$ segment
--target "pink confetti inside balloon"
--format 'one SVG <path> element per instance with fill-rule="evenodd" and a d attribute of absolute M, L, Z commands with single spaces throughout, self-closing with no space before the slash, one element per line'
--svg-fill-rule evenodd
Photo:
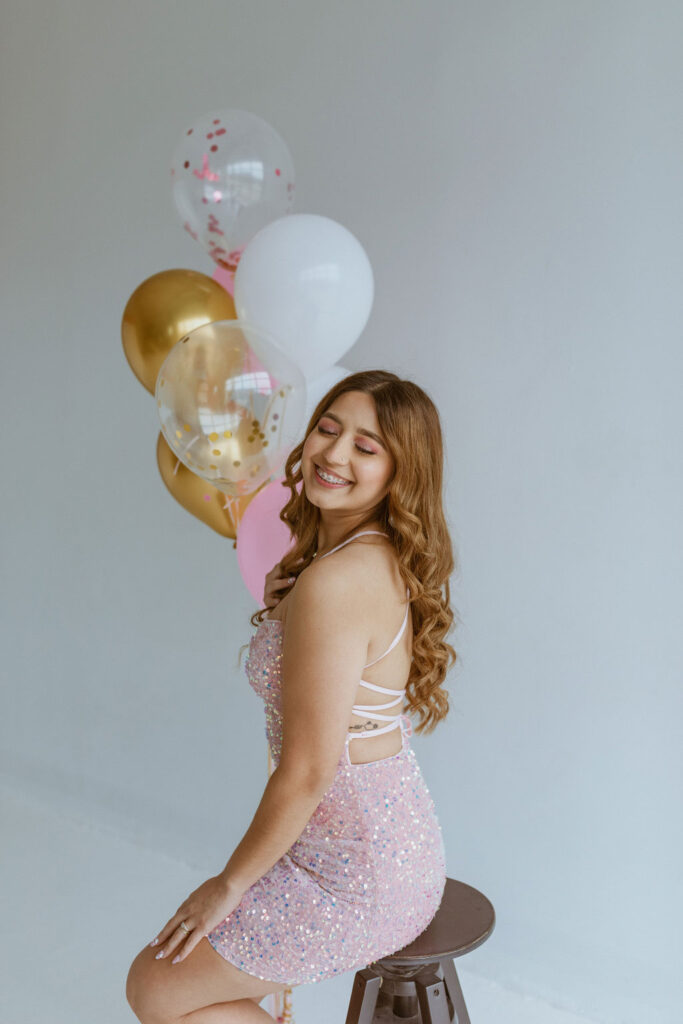
<path fill-rule="evenodd" d="M 202 170 L 198 171 L 195 167 L 192 174 L 201 179 L 205 179 L 211 181 L 215 181 L 219 180 L 219 175 L 211 172 L 208 163 L 208 156 L 205 152 L 202 157 Z"/>
<path fill-rule="evenodd" d="M 262 227 L 292 211 L 295 189 L 293 160 L 285 142 L 268 122 L 248 111 L 229 109 L 205 114 L 186 130 L 177 146 L 171 162 L 171 181 L 174 200 L 183 226 L 206 250 L 217 265 L 234 272 L 236 265 L 234 257 Z"/>

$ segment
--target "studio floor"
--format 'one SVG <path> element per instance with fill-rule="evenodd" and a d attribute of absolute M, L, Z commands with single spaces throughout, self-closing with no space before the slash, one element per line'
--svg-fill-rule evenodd
<path fill-rule="evenodd" d="M 107 827 L 57 811 L 33 792 L 23 792 L 0 784 L 2 815 L 2 913 L 5 941 L 0 974 L 3 999 L 2 1024 L 132 1024 L 136 1020 L 125 999 L 125 980 L 130 962 L 140 948 L 159 929 L 179 900 L 208 876 L 170 858 L 166 852 L 144 848 L 121 838 Z M 473 1024 L 596 1024 L 528 997 L 509 991 L 456 963 Z M 344 1024 L 354 971 L 333 979 L 293 989 L 294 1024 Z"/>

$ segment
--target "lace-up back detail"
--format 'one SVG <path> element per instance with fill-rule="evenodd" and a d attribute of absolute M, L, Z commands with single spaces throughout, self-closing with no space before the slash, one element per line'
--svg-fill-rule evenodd
<path fill-rule="evenodd" d="M 395 695 L 395 699 L 389 701 L 383 704 L 365 705 L 353 704 L 352 713 L 369 720 L 366 724 L 372 728 L 359 731 L 350 731 L 347 735 L 347 742 L 352 739 L 375 737 L 405 724 L 410 735 L 412 731 L 408 717 L 401 713 L 390 715 L 377 714 L 377 712 L 397 705 L 402 703 L 404 693 L 404 689 L 393 689 L 361 679 L 358 684 L 374 691 Z M 410 592 L 406 587 L 407 604 L 403 621 L 398 632 L 385 652 L 369 663 L 364 666 L 364 670 L 382 660 L 399 642 L 407 624 L 410 606 L 409 602 Z M 359 532 L 319 557 L 324 558 L 358 537 L 368 534 L 388 535 L 382 531 L 367 530 Z M 388 723 L 380 727 L 373 725 L 371 721 L 384 722 Z"/>

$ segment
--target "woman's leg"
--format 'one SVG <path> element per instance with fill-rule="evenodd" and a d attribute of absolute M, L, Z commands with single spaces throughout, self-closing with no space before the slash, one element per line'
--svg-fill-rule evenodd
<path fill-rule="evenodd" d="M 250 999 L 245 999 L 206 1007 L 192 1012 L 181 1019 L 180 1024 L 272 1024 L 272 1016 Z"/>
<path fill-rule="evenodd" d="M 227 1024 L 231 1021 L 257 1024 L 273 1020 L 257 1003 L 267 995 L 285 989 L 287 984 L 263 980 L 238 968 L 223 958 L 205 936 L 185 959 L 174 965 L 167 959 L 156 960 L 154 947 L 145 946 L 133 961 L 127 978 L 126 993 L 129 1004 L 142 1024 L 174 1024 L 181 1021 L 185 1024 Z"/>

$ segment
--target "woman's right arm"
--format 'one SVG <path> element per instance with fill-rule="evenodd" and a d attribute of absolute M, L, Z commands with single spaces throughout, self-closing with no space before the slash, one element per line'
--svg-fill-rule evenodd
<path fill-rule="evenodd" d="M 281 564 L 278 562 L 265 577 L 265 583 L 263 601 L 265 607 L 271 608 L 278 604 L 294 580 L 294 577 L 287 578 L 282 576 L 282 571 Z"/>

